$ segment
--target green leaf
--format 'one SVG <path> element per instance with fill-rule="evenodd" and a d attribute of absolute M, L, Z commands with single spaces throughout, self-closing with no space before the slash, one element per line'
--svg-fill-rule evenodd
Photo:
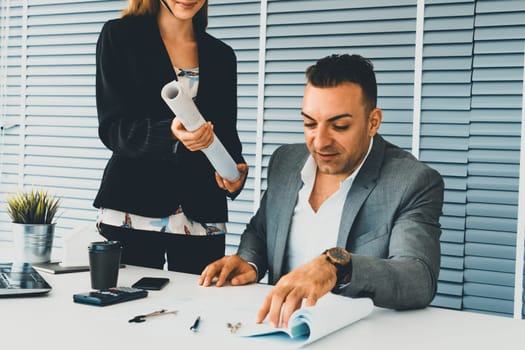
<path fill-rule="evenodd" d="M 42 189 L 33 189 L 29 191 L 20 192 L 11 196 L 7 200 L 8 209 L 7 210 L 8 214 L 14 223 L 31 224 L 51 224 L 58 210 L 60 203 L 60 199 L 51 195 Z"/>

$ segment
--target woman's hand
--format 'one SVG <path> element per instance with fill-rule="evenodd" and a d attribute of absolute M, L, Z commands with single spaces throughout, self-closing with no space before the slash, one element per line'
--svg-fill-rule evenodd
<path fill-rule="evenodd" d="M 226 190 L 231 193 L 238 191 L 243 185 L 247 175 L 248 171 L 248 165 L 245 163 L 240 163 L 236 165 L 236 167 L 240 174 L 239 179 L 233 182 L 231 182 L 223 178 L 216 172 L 215 173 L 216 182 L 220 188 Z"/>
<path fill-rule="evenodd" d="M 197 129 L 193 131 L 188 131 L 181 122 L 178 118 L 174 118 L 171 125 L 171 131 L 174 136 L 190 151 L 197 151 L 205 149 L 210 146 L 213 141 L 214 136 L 212 123 L 208 121 L 202 125 Z"/>

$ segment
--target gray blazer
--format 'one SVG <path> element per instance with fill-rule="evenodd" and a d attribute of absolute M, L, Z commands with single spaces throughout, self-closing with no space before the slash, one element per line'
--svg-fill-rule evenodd
<path fill-rule="evenodd" d="M 338 235 L 337 246 L 345 247 L 352 253 L 353 271 L 350 283 L 343 291 L 343 295 L 351 297 L 371 297 L 377 306 L 399 309 L 421 308 L 427 306 L 435 295 L 440 265 L 440 230 L 439 218 L 442 212 L 444 185 L 440 174 L 405 151 L 376 135 L 371 152 L 363 165 L 348 194 L 344 206 Z M 268 270 L 269 283 L 275 284 L 283 274 L 287 241 L 294 209 L 302 183 L 300 173 L 309 154 L 305 144 L 294 144 L 280 147 L 272 154 L 268 170 L 268 185 L 258 210 L 245 229 L 237 253 L 245 260 L 256 264 L 260 280 Z"/>

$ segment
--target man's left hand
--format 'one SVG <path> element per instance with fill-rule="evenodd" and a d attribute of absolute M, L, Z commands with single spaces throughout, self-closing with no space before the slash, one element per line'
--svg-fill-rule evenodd
<path fill-rule="evenodd" d="M 311 306 L 315 305 L 318 299 L 333 289 L 337 279 L 335 266 L 327 261 L 326 255 L 321 255 L 299 267 L 282 277 L 267 296 L 257 315 L 256 322 L 261 323 L 268 316 L 270 324 L 274 327 L 278 327 L 281 319 L 283 328 L 288 327 L 288 321 L 292 313 L 302 306 L 303 299 L 306 299 L 305 306 Z"/>

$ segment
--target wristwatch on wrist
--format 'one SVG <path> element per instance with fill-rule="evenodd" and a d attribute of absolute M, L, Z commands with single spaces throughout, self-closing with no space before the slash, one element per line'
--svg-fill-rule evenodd
<path fill-rule="evenodd" d="M 327 261 L 334 265 L 337 271 L 336 273 L 337 279 L 335 287 L 332 292 L 336 293 L 339 291 L 340 287 L 350 282 L 352 275 L 352 265 L 351 254 L 343 248 L 339 247 L 335 247 L 325 250 L 322 254 L 326 256 Z"/>

